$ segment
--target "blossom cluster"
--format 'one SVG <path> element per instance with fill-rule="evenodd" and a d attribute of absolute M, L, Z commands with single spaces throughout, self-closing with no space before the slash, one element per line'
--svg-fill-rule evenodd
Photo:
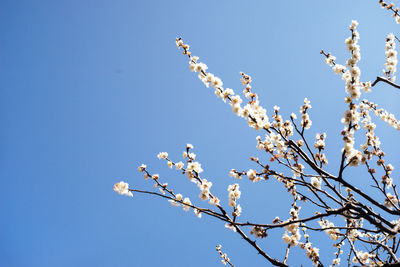
<path fill-rule="evenodd" d="M 261 150 L 264 150 L 272 154 L 276 154 L 282 157 L 284 156 L 285 152 L 288 148 L 287 145 L 281 135 L 271 132 L 270 134 L 266 134 L 264 140 L 262 140 L 260 136 L 256 136 L 257 144 L 257 148 Z"/>
<path fill-rule="evenodd" d="M 221 262 L 225 265 L 229 264 L 230 266 L 234 266 L 233 265 L 230 261 L 230 260 L 225 252 L 224 254 L 221 249 L 222 247 L 221 245 L 217 245 L 216 248 L 216 249 L 220 256 L 221 260 Z"/>
<path fill-rule="evenodd" d="M 131 191 L 129 189 L 129 184 L 122 181 L 117 183 L 116 183 L 113 188 L 113 190 L 117 192 L 118 194 L 122 195 L 126 195 L 132 197 L 133 195 Z"/>
<path fill-rule="evenodd" d="M 313 176 L 315 177 L 311 177 L 310 181 L 312 186 L 318 189 L 321 189 L 321 183 L 322 185 L 321 177 L 317 177 Z"/>
<path fill-rule="evenodd" d="M 183 49 L 183 54 L 189 56 L 189 64 L 190 70 L 198 73 L 198 77 L 204 84 L 207 88 L 211 85 L 215 90 L 215 94 L 225 102 L 229 101 L 233 112 L 237 115 L 246 119 L 250 127 L 251 127 L 257 130 L 264 129 L 269 129 L 270 125 L 268 117 L 264 108 L 259 105 L 258 95 L 251 91 L 251 83 L 252 81 L 250 76 L 240 71 L 241 77 L 241 81 L 245 88 L 243 92 L 245 96 L 249 101 L 243 108 L 241 105 L 243 101 L 241 97 L 235 93 L 233 89 L 223 87 L 223 81 L 212 73 L 207 71 L 208 67 L 205 63 L 199 61 L 199 57 L 193 56 L 189 49 L 189 45 L 183 43 L 182 38 L 176 38 L 176 46 Z"/>
<path fill-rule="evenodd" d="M 372 122 L 371 117 L 369 114 L 370 107 L 364 102 L 365 100 L 359 104 L 360 112 L 360 113 L 362 117 L 361 124 L 362 122 L 362 128 L 366 130 L 366 142 L 360 146 L 360 147 L 364 154 L 367 158 L 369 161 L 372 157 L 372 155 L 378 156 L 379 155 L 379 151 L 380 145 L 381 143 L 379 139 L 375 134 L 375 132 L 376 124 Z M 368 150 L 369 148 L 373 148 L 372 150 Z"/>
<path fill-rule="evenodd" d="M 348 95 L 345 99 L 345 101 L 348 105 L 349 109 L 345 111 L 342 120 L 342 122 L 345 126 L 342 133 L 344 144 L 343 151 L 348 165 L 352 166 L 356 166 L 361 163 L 365 163 L 366 159 L 362 152 L 354 148 L 355 142 L 354 137 L 355 131 L 360 128 L 359 122 L 361 118 L 360 112 L 358 110 L 359 106 L 353 100 L 358 100 L 361 95 L 361 89 L 366 92 L 370 92 L 372 86 L 371 82 L 361 82 L 360 79 L 361 72 L 357 64 L 361 60 L 360 49 L 358 42 L 359 38 L 359 34 L 357 30 L 358 22 L 353 20 L 350 25 L 351 36 L 345 40 L 346 48 L 352 54 L 346 63 L 346 67 L 335 64 L 335 58 L 330 53 L 326 54 L 322 49 L 321 54 L 325 55 L 327 64 L 334 67 L 334 71 L 339 74 L 342 73 L 342 78 L 346 83 L 345 88 Z M 320 160 L 321 155 L 319 153 L 315 160 Z"/>
<path fill-rule="evenodd" d="M 320 52 L 326 56 L 325 61 L 332 69 L 336 74 L 341 74 L 345 73 L 346 69 L 346 66 L 338 64 L 335 62 L 336 58 L 335 56 L 331 55 L 331 53 L 325 54 L 323 50 Z"/>
<path fill-rule="evenodd" d="M 398 202 L 399 202 L 396 196 L 391 194 L 392 193 L 387 193 L 386 198 L 384 202 L 384 205 L 387 207 L 392 208 L 396 206 L 398 206 Z"/>
<path fill-rule="evenodd" d="M 268 235 L 264 228 L 260 226 L 253 226 L 252 230 L 251 228 L 250 234 L 255 236 L 257 238 L 266 238 Z"/>
<path fill-rule="evenodd" d="M 396 118 L 394 114 L 390 113 L 384 109 L 382 108 L 378 108 L 378 105 L 372 102 L 365 99 L 362 102 L 362 104 L 364 104 L 365 109 L 372 110 L 374 114 L 375 115 L 392 127 L 398 130 L 400 130 L 400 123 Z"/>
<path fill-rule="evenodd" d="M 212 87 L 217 97 L 231 106 L 234 113 L 246 120 L 249 126 L 257 130 L 265 129 L 265 136 L 257 136 L 257 149 L 268 154 L 272 167 L 262 162 L 263 158 L 253 157 L 249 158 L 263 169 L 259 171 L 253 168 L 241 171 L 231 169 L 229 175 L 237 179 L 247 176 L 251 182 L 267 181 L 271 177 L 284 184 L 285 188 L 293 199 L 290 209 L 290 217 L 284 221 L 276 217 L 271 224 L 260 224 L 241 221 L 242 206 L 237 203 L 241 196 L 241 192 L 237 183 L 228 186 L 228 205 L 232 212 L 225 210 L 222 203 L 211 191 L 213 183 L 201 176 L 204 171 L 193 150 L 193 145 L 187 143 L 182 162 L 171 161 L 167 152 L 160 152 L 157 156 L 160 160 L 165 160 L 169 168 L 174 168 L 197 186 L 200 191 L 199 198 L 203 201 L 208 201 L 213 207 L 205 209 L 193 204 L 189 198 L 173 192 L 166 183 L 161 183 L 159 174 L 150 174 L 146 165 L 142 164 L 138 169 L 143 175 L 145 180 L 151 179 L 161 193 L 129 189 L 129 185 L 122 181 L 114 185 L 114 190 L 122 195 L 132 196 L 132 192 L 146 193 L 166 198 L 174 206 L 182 206 L 185 212 L 192 209 L 199 218 L 204 214 L 209 215 L 224 222 L 226 228 L 236 232 L 271 263 L 278 266 L 285 266 L 290 250 L 296 247 L 302 249 L 315 266 L 321 266 L 319 249 L 311 243 L 307 230 L 325 232 L 332 240 L 335 251 L 331 266 L 338 266 L 341 261 L 342 248 L 345 243 L 350 245 L 348 257 L 349 265 L 352 258 L 354 263 L 372 266 L 383 265 L 381 257 L 387 257 L 386 262 L 399 262 L 392 252 L 396 242 L 396 234 L 400 232 L 400 221 L 389 221 L 380 214 L 385 212 L 391 215 L 400 215 L 399 197 L 392 178 L 393 165 L 385 163 L 385 154 L 381 148 L 381 143 L 375 132 L 376 124 L 372 122 L 370 114 L 374 114 L 393 127 L 400 130 L 400 125 L 395 116 L 383 109 L 378 109 L 377 105 L 367 100 L 359 101 L 362 91 L 369 92 L 375 83 L 360 81 L 361 71 L 357 65 L 361 58 L 359 44 L 358 21 L 352 21 L 350 26 L 351 36 L 345 40 L 346 48 L 350 53 L 350 57 L 344 66 L 336 63 L 336 57 L 321 50 L 326 62 L 345 82 L 346 97 L 345 102 L 348 106 L 342 117 L 343 129 L 341 133 L 344 143 L 338 175 L 333 175 L 324 170 L 328 162 L 326 155 L 326 133 L 316 134 L 314 142 L 307 140 L 304 131 L 313 126 L 308 112 L 312 106 L 306 97 L 300 109 L 301 120 L 297 122 L 297 115 L 292 113 L 289 120 L 283 119 L 278 106 L 274 106 L 272 115 L 268 118 L 267 111 L 259 103 L 259 97 L 252 89 L 252 77 L 240 71 L 244 97 L 247 103 L 232 89 L 223 87 L 223 80 L 207 70 L 208 66 L 193 55 L 181 38 L 176 38 L 176 45 L 189 59 L 189 69 L 194 72 L 206 87 Z M 351 178 L 342 173 L 347 166 L 357 166 L 361 164 L 365 167 L 376 188 L 382 194 L 379 202 L 353 185 Z M 282 239 L 286 246 L 286 256 L 282 262 L 269 256 L 251 238 L 266 238 L 271 228 L 283 229 Z M 393 83 L 397 64 L 397 55 L 393 34 L 389 34 L 386 41 L 386 83 Z M 314 216 L 300 218 L 300 201 L 317 208 Z M 365 130 L 366 141 L 357 150 L 355 144 L 355 133 L 361 129 Z M 346 226 L 335 226 L 329 216 L 343 217 Z M 216 247 L 220 255 L 222 263 L 232 265 L 226 254 L 221 251 L 221 244 Z M 365 252 L 356 249 L 355 242 L 371 245 L 371 249 Z M 376 170 L 372 165 L 375 157 L 378 170 L 383 171 L 381 182 L 375 175 Z M 396 18 L 398 10 L 380 0 L 381 5 L 395 12 Z M 274 164 L 286 168 L 286 172 L 273 170 Z M 315 228 L 308 225 L 310 221 L 318 223 L 320 227 Z M 294 135 L 299 135 L 299 140 L 292 139 Z M 249 230 L 250 236 L 246 235 L 244 229 Z M 366 218 L 366 226 L 362 225 Z"/>
<path fill-rule="evenodd" d="M 154 186 L 159 189 L 162 194 L 165 195 L 167 191 L 170 194 L 171 198 L 169 201 L 171 205 L 177 207 L 182 205 L 184 211 L 189 211 L 192 206 L 193 206 L 191 201 L 189 197 L 182 198 L 184 197 L 179 193 L 175 195 L 172 191 L 167 188 L 168 183 L 161 184 L 159 181 L 159 174 L 155 174 L 151 175 L 146 168 L 148 167 L 144 164 L 143 164 L 138 167 L 139 172 L 143 173 L 145 181 L 146 180 L 151 177 L 154 182 L 155 182 Z M 160 159 L 164 159 L 167 160 L 168 165 L 171 169 L 174 164 L 177 170 L 182 170 L 185 165 L 181 162 L 175 163 L 168 159 L 168 152 L 161 152 L 156 156 Z M 192 208 L 197 217 L 201 218 L 201 211 L 196 208 Z M 192 156 L 195 157 L 195 155 Z"/>
<path fill-rule="evenodd" d="M 259 176 L 257 172 L 255 171 L 257 170 L 249 169 L 246 174 L 250 181 L 255 182 L 257 182 L 261 180 L 262 178 L 263 177 Z"/>
<path fill-rule="evenodd" d="M 313 247 L 311 242 L 307 242 L 305 243 L 300 243 L 300 247 L 306 251 L 306 255 L 313 263 L 313 265 L 318 266 L 319 262 L 320 255 L 319 252 L 319 248 L 315 247 Z"/>
<path fill-rule="evenodd" d="M 397 62 L 398 64 L 397 57 L 397 53 L 396 48 L 395 37 L 393 33 L 389 33 L 386 39 L 385 51 L 386 61 L 385 66 L 386 70 L 382 70 L 384 74 L 390 81 L 395 82 L 396 78 L 394 75 L 397 69 Z"/>
<path fill-rule="evenodd" d="M 300 109 L 300 113 L 302 114 L 302 119 L 300 124 L 304 129 L 308 129 L 311 127 L 312 123 L 307 112 L 307 110 L 311 108 L 310 102 L 306 97 L 304 100 L 304 105 L 302 105 Z"/>
<path fill-rule="evenodd" d="M 167 164 L 171 169 L 174 164 L 177 170 L 181 170 L 186 174 L 190 181 L 195 182 L 200 190 L 199 198 L 204 201 L 209 200 L 210 205 L 219 206 L 220 201 L 217 197 L 211 194 L 210 190 L 212 186 L 212 182 L 211 182 L 206 179 L 200 178 L 199 174 L 203 172 L 200 162 L 195 161 L 196 154 L 190 151 L 194 148 L 192 144 L 187 144 L 186 149 L 183 153 L 183 158 L 187 160 L 186 168 L 184 163 L 180 161 L 176 163 L 168 159 L 168 152 L 161 152 L 158 154 L 158 158 L 167 160 Z M 187 202 L 190 202 L 189 198 Z"/>
<path fill-rule="evenodd" d="M 232 184 L 234 185 L 229 185 L 227 190 L 228 192 L 229 206 L 236 208 L 235 207 L 240 211 L 238 211 L 236 216 L 239 216 L 241 211 L 241 209 L 240 205 L 237 205 L 236 207 L 236 202 L 241 196 L 241 192 L 239 189 L 239 184 Z"/>
<path fill-rule="evenodd" d="M 360 50 L 360 46 L 358 45 L 359 35 L 358 31 L 355 29 L 358 25 L 358 21 L 352 21 L 350 26 L 350 30 L 352 35 L 345 40 L 347 50 L 351 53 L 351 57 L 347 60 L 346 64 L 349 69 L 343 74 L 343 78 L 346 83 L 346 91 L 349 95 L 350 99 L 347 101 L 349 102 L 353 99 L 357 99 L 361 96 L 360 87 L 360 78 L 361 72 L 357 64 L 361 59 Z"/>
<path fill-rule="evenodd" d="M 357 251 L 355 257 L 354 255 L 353 260 L 352 258 L 353 263 L 359 263 L 364 265 L 372 266 L 376 266 L 375 263 L 375 261 L 371 261 L 371 259 L 375 258 L 375 254 L 371 254 L 367 252 L 359 251 Z M 382 266 L 384 264 L 378 264 L 378 266 Z"/>
<path fill-rule="evenodd" d="M 184 211 L 189 211 L 190 209 L 190 205 L 193 205 L 188 197 L 183 198 L 182 194 L 176 194 L 175 196 L 175 200 L 169 200 L 172 206 L 179 207 L 181 202 L 183 207 Z"/>
<path fill-rule="evenodd" d="M 339 239 L 340 237 L 340 232 L 335 226 L 332 222 L 330 222 L 327 220 L 319 220 L 318 222 L 320 226 L 322 229 L 326 229 L 325 231 L 331 239 L 335 241 Z"/>
<path fill-rule="evenodd" d="M 298 245 L 301 238 L 300 227 L 299 229 L 300 223 L 294 223 L 296 222 L 291 223 L 291 221 L 299 219 L 298 218 L 300 208 L 295 205 L 293 205 L 294 207 L 290 209 L 290 214 L 292 218 L 282 223 L 287 223 L 284 227 L 286 231 L 284 233 L 282 237 L 283 241 L 290 246 L 294 247 Z"/>
<path fill-rule="evenodd" d="M 379 4 L 380 4 L 382 8 L 386 8 L 387 10 L 391 10 L 393 13 L 393 17 L 394 17 L 397 24 L 400 24 L 400 16 L 399 9 L 398 7 L 394 8 L 394 3 L 387 4 L 385 1 L 381 0 L 379 0 Z"/>
<path fill-rule="evenodd" d="M 291 232 L 292 233 L 285 232 L 282 237 L 283 241 L 287 244 L 291 246 L 297 246 L 301 237 L 300 231 L 298 230 Z M 288 234 L 290 233 L 290 235 Z"/>
<path fill-rule="evenodd" d="M 284 121 L 282 117 L 279 113 L 280 107 L 275 105 L 273 108 L 274 109 L 274 113 L 271 117 L 275 120 L 272 123 L 272 125 L 278 132 L 282 137 L 286 138 L 291 136 L 294 134 L 293 127 L 291 121 L 287 120 Z M 308 113 L 307 115 L 306 114 L 307 118 L 309 121 Z M 311 123 L 308 124 L 311 126 Z M 307 130 L 309 128 L 308 126 Z"/>
<path fill-rule="evenodd" d="M 318 151 L 315 155 L 314 158 L 322 165 L 327 165 L 328 163 L 325 153 L 323 153 L 321 152 L 325 149 L 325 145 L 326 133 L 322 133 L 322 134 L 317 133 L 316 136 L 316 140 L 314 144 L 314 148 L 318 149 Z"/>
<path fill-rule="evenodd" d="M 204 201 L 208 199 L 210 204 L 219 207 L 220 201 L 217 197 L 210 192 L 213 183 L 199 176 L 203 171 L 199 162 L 195 161 L 196 155 L 192 151 L 193 145 L 187 143 L 186 149 L 183 153 L 183 158 L 187 160 L 186 164 L 182 162 L 174 162 L 168 158 L 168 152 L 161 152 L 156 156 L 160 159 L 166 160 L 169 167 L 171 168 L 175 166 L 177 170 L 182 170 L 192 182 L 196 183 L 200 191 L 199 198 Z M 231 216 L 237 217 L 241 215 L 242 207 L 236 204 L 237 199 L 239 199 L 241 195 L 238 184 L 228 186 L 229 196 L 229 205 L 234 208 Z M 146 165 L 143 164 L 138 168 L 140 172 L 144 172 L 145 179 L 151 178 L 156 182 L 155 186 L 159 188 L 164 195 L 166 191 L 170 193 L 171 191 L 167 190 L 168 183 L 162 184 L 158 181 L 159 177 L 159 174 L 151 175 L 146 171 Z M 192 204 L 189 198 L 185 198 L 180 194 L 176 194 L 170 201 L 173 206 L 178 206 L 182 205 L 185 211 L 189 210 Z M 194 207 L 194 211 L 198 217 L 201 217 L 201 210 Z M 227 227 L 233 230 L 237 230 L 230 224 L 227 224 Z"/>

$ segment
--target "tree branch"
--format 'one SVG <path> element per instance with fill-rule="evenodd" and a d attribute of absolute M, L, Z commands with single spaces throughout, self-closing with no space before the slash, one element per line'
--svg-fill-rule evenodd
<path fill-rule="evenodd" d="M 373 87 L 379 82 L 383 82 L 388 84 L 398 89 L 400 89 L 400 85 L 398 85 L 387 79 L 383 77 L 378 76 L 375 81 L 371 84 L 371 87 Z"/>

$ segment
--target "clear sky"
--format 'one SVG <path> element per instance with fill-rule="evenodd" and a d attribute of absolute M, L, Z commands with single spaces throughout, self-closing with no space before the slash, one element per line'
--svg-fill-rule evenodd
<path fill-rule="evenodd" d="M 270 111 L 274 105 L 279 105 L 284 116 L 297 112 L 305 96 L 311 100 L 313 126 L 307 135 L 313 139 L 316 132 L 327 131 L 327 154 L 331 171 L 336 173 L 342 141 L 339 136 L 341 126 L 340 119 L 345 109 L 344 82 L 330 70 L 319 54 L 321 49 L 332 52 L 343 65 L 348 57 L 343 41 L 349 36 L 348 26 L 353 18 L 359 21 L 362 81 L 373 80 L 382 70 L 384 62 L 384 45 L 386 34 L 400 30 L 388 12 L 379 8 L 378 1 L 352 0 L 318 1 L 238 1 L 234 0 L 172 1 L 104 0 L 70 1 L 18 1 L 2 0 L 0 4 L 0 212 L 0 267 L 42 266 L 221 266 L 215 247 L 220 242 L 236 266 L 266 266 L 264 260 L 241 239 L 213 218 L 198 219 L 195 215 L 170 206 L 166 201 L 137 194 L 132 198 L 117 195 L 112 189 L 114 183 L 124 179 L 135 188 L 152 190 L 152 182 L 143 180 L 136 169 L 144 162 L 152 173 L 160 173 L 161 179 L 196 203 L 208 206 L 197 198 L 198 189 L 183 176 L 171 170 L 155 156 L 159 151 L 167 151 L 173 160 L 179 160 L 186 143 L 192 143 L 204 170 L 204 177 L 214 182 L 213 191 L 227 204 L 227 185 L 235 182 L 228 175 L 230 168 L 245 170 L 255 166 L 249 161 L 249 156 L 260 156 L 255 147 L 258 133 L 246 126 L 245 120 L 239 118 L 189 71 L 187 60 L 175 46 L 175 36 L 182 36 L 196 56 L 208 64 L 210 71 L 222 78 L 226 86 L 241 91 L 239 70 L 253 76 L 253 88 L 259 94 L 261 103 Z M 273 182 L 255 184 L 243 179 L 241 204 L 243 208 L 242 220 L 252 219 L 269 223 L 275 216 L 288 217 L 287 194 L 281 185 Z M 379 134 L 390 161 L 397 168 L 393 174 L 398 178 L 400 142 L 398 132 L 377 121 Z M 367 97 L 400 116 L 400 91 L 380 83 Z M 259 243 L 273 256 L 281 259 L 284 255 L 281 230 Z M 327 256 L 333 255 L 326 234 L 312 242 L 317 246 L 328 250 Z M 303 251 L 297 250 L 291 264 L 305 261 Z M 350 178 L 362 184 L 362 176 L 354 175 Z"/>

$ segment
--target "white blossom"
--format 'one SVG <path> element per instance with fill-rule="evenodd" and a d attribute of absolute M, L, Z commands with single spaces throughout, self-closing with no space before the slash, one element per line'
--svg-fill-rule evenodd
<path fill-rule="evenodd" d="M 201 211 L 196 208 L 193 209 L 193 210 L 197 217 L 200 218 L 202 217 L 202 215 Z"/>
<path fill-rule="evenodd" d="M 312 176 L 311 181 L 312 186 L 318 189 L 321 189 L 321 178 L 319 177 L 313 177 Z"/>
<path fill-rule="evenodd" d="M 193 145 L 188 143 L 186 146 L 187 149 L 192 149 L 195 147 Z"/>
<path fill-rule="evenodd" d="M 175 167 L 177 170 L 181 170 L 184 166 L 184 163 L 180 161 L 180 162 L 175 163 Z"/>
<path fill-rule="evenodd" d="M 175 200 L 170 200 L 168 201 L 172 204 L 171 205 L 176 207 L 180 206 L 179 202 L 182 201 L 183 197 L 181 194 L 176 194 L 175 196 Z"/>
<path fill-rule="evenodd" d="M 168 157 L 168 153 L 166 152 L 161 152 L 156 156 L 160 159 L 166 159 Z"/>
<path fill-rule="evenodd" d="M 194 171 L 198 173 L 204 172 L 203 171 L 202 167 L 201 169 L 201 164 L 197 162 L 189 162 L 186 169 L 187 172 L 192 171 Z"/>
<path fill-rule="evenodd" d="M 126 195 L 132 197 L 133 195 L 131 191 L 129 189 L 129 184 L 122 181 L 120 182 L 115 184 L 113 188 L 113 190 L 117 192 L 118 194 L 122 195 Z"/>
<path fill-rule="evenodd" d="M 138 168 L 139 172 L 143 172 L 146 168 L 147 166 L 145 164 L 141 164 Z"/>
<path fill-rule="evenodd" d="M 183 201 L 184 204 L 183 205 L 182 204 L 184 211 L 188 211 L 190 210 L 190 206 L 188 206 L 188 205 L 192 205 L 192 204 L 189 198 L 187 197 L 185 197 Z M 186 203 L 187 205 L 185 205 Z"/>
<path fill-rule="evenodd" d="M 392 32 L 387 36 L 385 50 L 386 61 L 385 65 L 386 71 L 384 71 L 385 76 L 390 80 L 393 82 L 395 81 L 395 77 L 394 75 L 397 69 L 397 63 L 398 63 L 397 59 L 397 55 L 395 39 L 395 38 Z"/>

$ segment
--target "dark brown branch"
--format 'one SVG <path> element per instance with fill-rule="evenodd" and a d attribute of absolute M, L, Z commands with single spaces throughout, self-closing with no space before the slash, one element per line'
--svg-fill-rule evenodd
<path fill-rule="evenodd" d="M 347 205 L 337 209 L 330 209 L 328 210 L 324 213 L 320 213 L 310 217 L 289 221 L 278 224 L 257 224 L 248 222 L 246 223 L 236 223 L 236 225 L 245 226 L 259 226 L 264 227 L 268 229 L 283 227 L 289 225 L 296 223 L 301 223 L 314 220 L 320 218 L 327 217 L 333 215 L 342 214 L 344 210 L 348 210 L 353 207 L 349 206 L 351 205 Z"/>
<path fill-rule="evenodd" d="M 370 240 L 365 240 L 361 238 L 357 237 L 357 239 L 365 243 L 373 244 L 378 246 L 379 248 L 379 246 L 385 249 L 391 256 L 396 263 L 398 263 L 399 262 L 397 258 L 393 252 L 390 247 L 382 243 L 376 241 Z"/>
<path fill-rule="evenodd" d="M 177 200 L 174 198 L 155 192 L 148 191 L 135 189 L 129 189 L 129 191 L 134 192 L 146 194 L 154 195 L 174 201 L 188 207 L 194 208 L 204 213 L 219 219 L 226 222 L 229 222 L 224 216 L 223 214 L 220 214 L 216 212 L 209 209 L 206 209 L 200 208 L 191 204 L 187 204 L 182 201 Z"/>
<path fill-rule="evenodd" d="M 263 256 L 265 258 L 272 264 L 276 266 L 284 267 L 288 267 L 289 266 L 285 264 L 276 259 L 273 258 L 266 253 L 257 245 L 255 241 L 253 241 L 240 229 L 238 225 L 234 224 L 233 225 L 236 230 L 242 237 L 245 240 L 257 250 L 259 254 Z"/>
<path fill-rule="evenodd" d="M 398 89 L 400 89 L 400 85 L 398 85 L 387 79 L 382 77 L 378 76 L 375 81 L 371 84 L 371 87 L 373 87 L 379 82 L 383 82 L 388 84 Z"/>

